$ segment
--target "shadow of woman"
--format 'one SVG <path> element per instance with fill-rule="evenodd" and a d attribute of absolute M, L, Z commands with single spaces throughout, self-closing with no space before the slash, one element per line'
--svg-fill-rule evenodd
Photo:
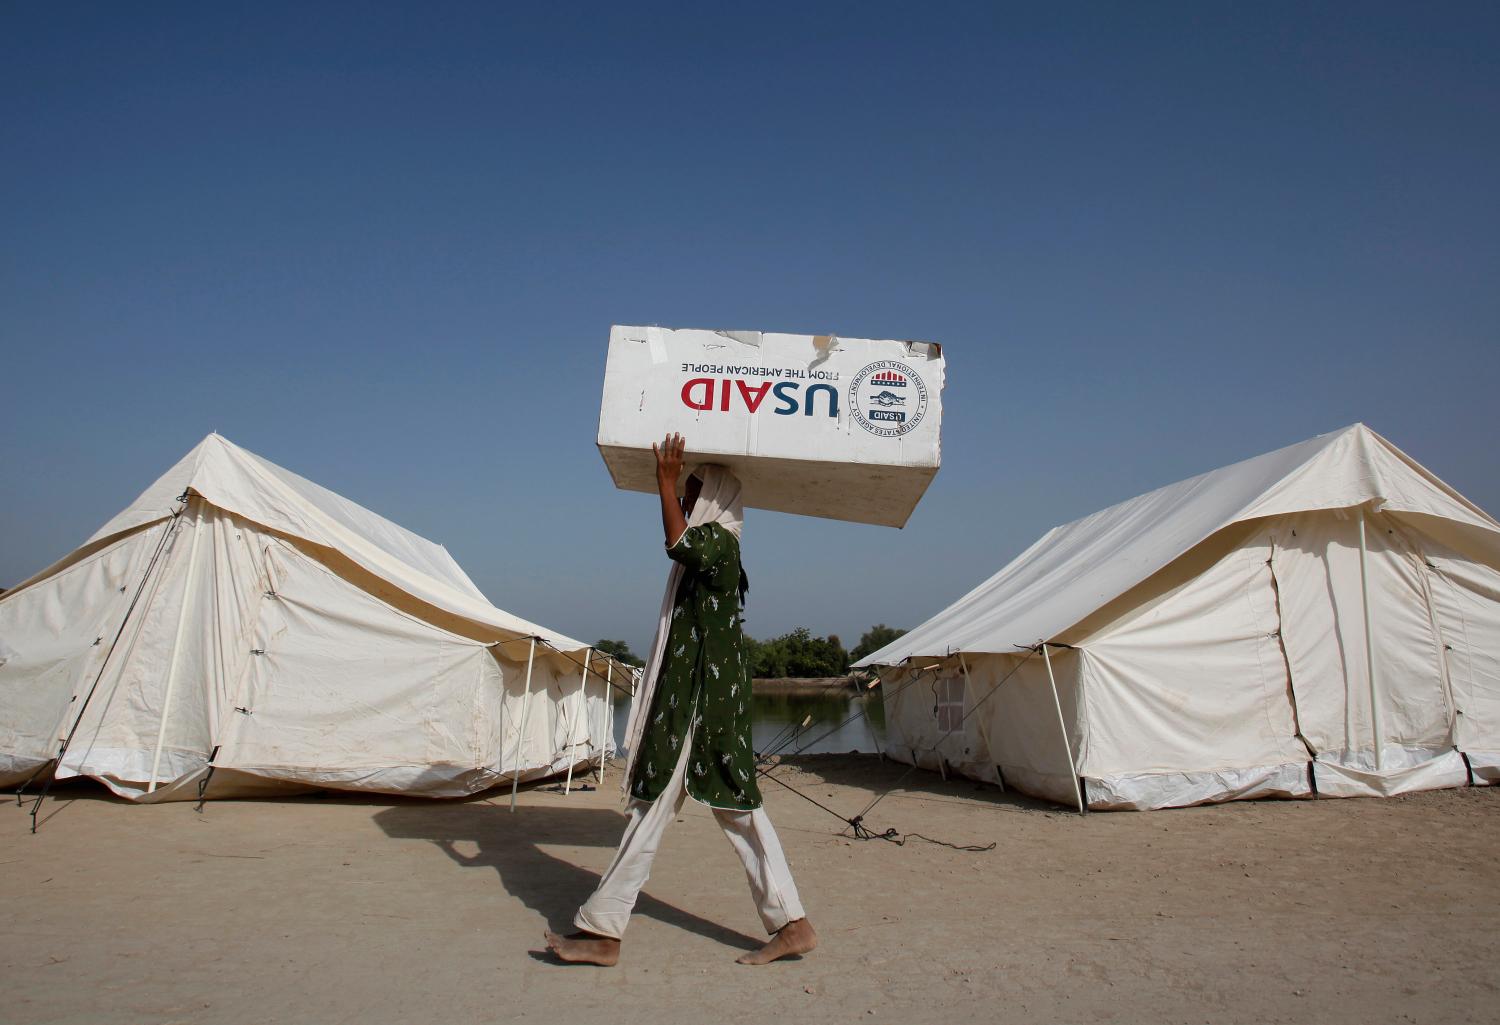
<path fill-rule="evenodd" d="M 430 841 L 463 868 L 494 868 L 507 892 L 544 917 L 550 929 L 564 933 L 573 931 L 572 917 L 579 904 L 598 886 L 599 875 L 541 849 L 541 845 L 615 848 L 623 830 L 623 816 L 606 809 L 574 807 L 528 807 L 513 815 L 503 808 L 474 803 L 436 805 L 392 805 L 373 816 L 389 837 Z M 643 892 L 636 906 L 635 912 L 732 947 L 756 950 L 765 942 L 674 906 Z M 455 845 L 465 840 L 479 847 L 473 856 L 460 852 Z"/>

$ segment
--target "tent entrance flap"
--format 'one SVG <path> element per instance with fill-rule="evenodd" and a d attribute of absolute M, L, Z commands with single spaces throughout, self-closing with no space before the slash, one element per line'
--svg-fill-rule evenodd
<path fill-rule="evenodd" d="M 203 531 L 203 503 L 201 498 L 189 495 L 188 506 L 194 513 L 192 524 L 193 533 L 181 607 L 179 611 L 169 662 L 167 678 L 159 714 L 160 721 L 152 761 L 147 793 L 154 793 L 159 780 L 161 757 L 172 707 L 172 699 L 181 667 L 184 635 L 193 606 L 201 538 Z"/>
<path fill-rule="evenodd" d="M 1371 606 L 1369 594 L 1369 581 L 1366 518 L 1365 507 L 1361 505 L 1358 511 L 1359 559 L 1362 612 L 1363 616 L 1366 667 L 1370 706 L 1374 761 L 1376 772 L 1382 771 L 1382 757 L 1383 735 L 1381 719 L 1381 707 L 1374 650 L 1374 637 L 1371 622 Z"/>
<path fill-rule="evenodd" d="M 589 669 L 594 649 L 590 646 L 585 655 L 578 698 L 568 722 L 567 731 L 566 757 L 568 762 L 567 774 L 564 786 L 564 795 L 570 794 L 573 777 L 577 743 L 576 732 L 579 721 L 586 718 L 587 688 Z"/>
<path fill-rule="evenodd" d="M 612 657 L 606 665 L 606 680 L 603 718 L 600 735 L 602 739 L 598 764 L 597 781 L 602 788 L 605 772 L 605 761 L 612 755 L 612 722 L 613 706 L 612 695 L 613 689 L 612 674 L 614 662 Z"/>
<path fill-rule="evenodd" d="M 1273 536 L 1269 543 L 1269 553 L 1266 563 L 1269 573 L 1272 597 L 1272 607 L 1275 617 L 1275 637 L 1286 678 L 1286 694 L 1296 738 L 1306 750 L 1310 765 L 1317 760 L 1317 752 L 1304 733 L 1291 660 L 1287 650 L 1285 634 L 1285 624 L 1282 609 L 1281 588 L 1276 569 L 1277 544 Z M 1309 785 L 1315 788 L 1315 781 L 1311 774 L 1313 770 L 1309 766 Z"/>

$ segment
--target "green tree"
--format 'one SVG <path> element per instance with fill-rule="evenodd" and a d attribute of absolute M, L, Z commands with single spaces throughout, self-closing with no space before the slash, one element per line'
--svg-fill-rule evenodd
<path fill-rule="evenodd" d="M 612 657 L 624 664 L 636 667 L 644 666 L 644 661 L 633 652 L 626 641 L 602 639 L 595 642 L 594 647 L 596 651 Z"/>
<path fill-rule="evenodd" d="M 765 641 L 756 641 L 747 637 L 747 655 L 750 659 L 752 675 L 758 678 L 819 678 L 845 675 L 848 669 L 849 657 L 837 636 L 819 637 L 813 636 L 807 627 L 799 627 L 787 634 Z"/>
<path fill-rule="evenodd" d="M 897 640 L 908 631 L 889 627 L 884 624 L 877 624 L 863 634 L 858 643 L 849 656 L 850 662 L 855 662 Z"/>

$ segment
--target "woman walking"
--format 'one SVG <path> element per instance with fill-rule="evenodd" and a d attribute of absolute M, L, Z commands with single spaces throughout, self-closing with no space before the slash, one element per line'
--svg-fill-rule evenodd
<path fill-rule="evenodd" d="M 673 433 L 655 451 L 666 551 L 673 564 L 652 649 L 643 678 L 645 689 L 633 703 L 627 735 L 629 754 L 625 778 L 629 801 L 627 826 L 615 858 L 573 921 L 579 932 L 567 937 L 547 932 L 547 945 L 561 960 L 606 965 L 617 963 L 623 934 L 664 832 L 688 796 L 710 808 L 745 867 L 757 909 L 771 939 L 765 946 L 738 959 L 742 964 L 761 964 L 813 950 L 818 938 L 805 915 L 776 833 L 762 805 L 751 738 L 752 706 L 740 615 L 748 583 L 740 559 L 741 504 L 740 483 L 724 466 L 700 465 L 688 479 L 681 505 L 675 496 L 684 461 L 684 439 Z"/>

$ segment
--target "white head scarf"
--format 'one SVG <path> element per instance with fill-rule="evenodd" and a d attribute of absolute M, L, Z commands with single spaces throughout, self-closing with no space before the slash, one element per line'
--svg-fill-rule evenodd
<path fill-rule="evenodd" d="M 673 560 L 658 618 L 658 626 L 640 684 L 633 696 L 626 734 L 627 760 L 621 784 L 622 790 L 627 794 L 659 675 L 663 664 L 671 615 L 684 570 L 680 563 Z M 687 519 L 687 529 L 717 523 L 737 538 L 741 536 L 743 517 L 741 483 L 726 466 L 705 463 L 695 468 L 691 475 L 701 480 L 701 488 Z"/>
<path fill-rule="evenodd" d="M 707 464 L 696 467 L 692 474 L 701 481 L 701 489 L 687 520 L 689 528 L 717 522 L 737 538 L 741 535 L 743 516 L 741 497 L 742 485 L 728 468 L 717 464 Z"/>

